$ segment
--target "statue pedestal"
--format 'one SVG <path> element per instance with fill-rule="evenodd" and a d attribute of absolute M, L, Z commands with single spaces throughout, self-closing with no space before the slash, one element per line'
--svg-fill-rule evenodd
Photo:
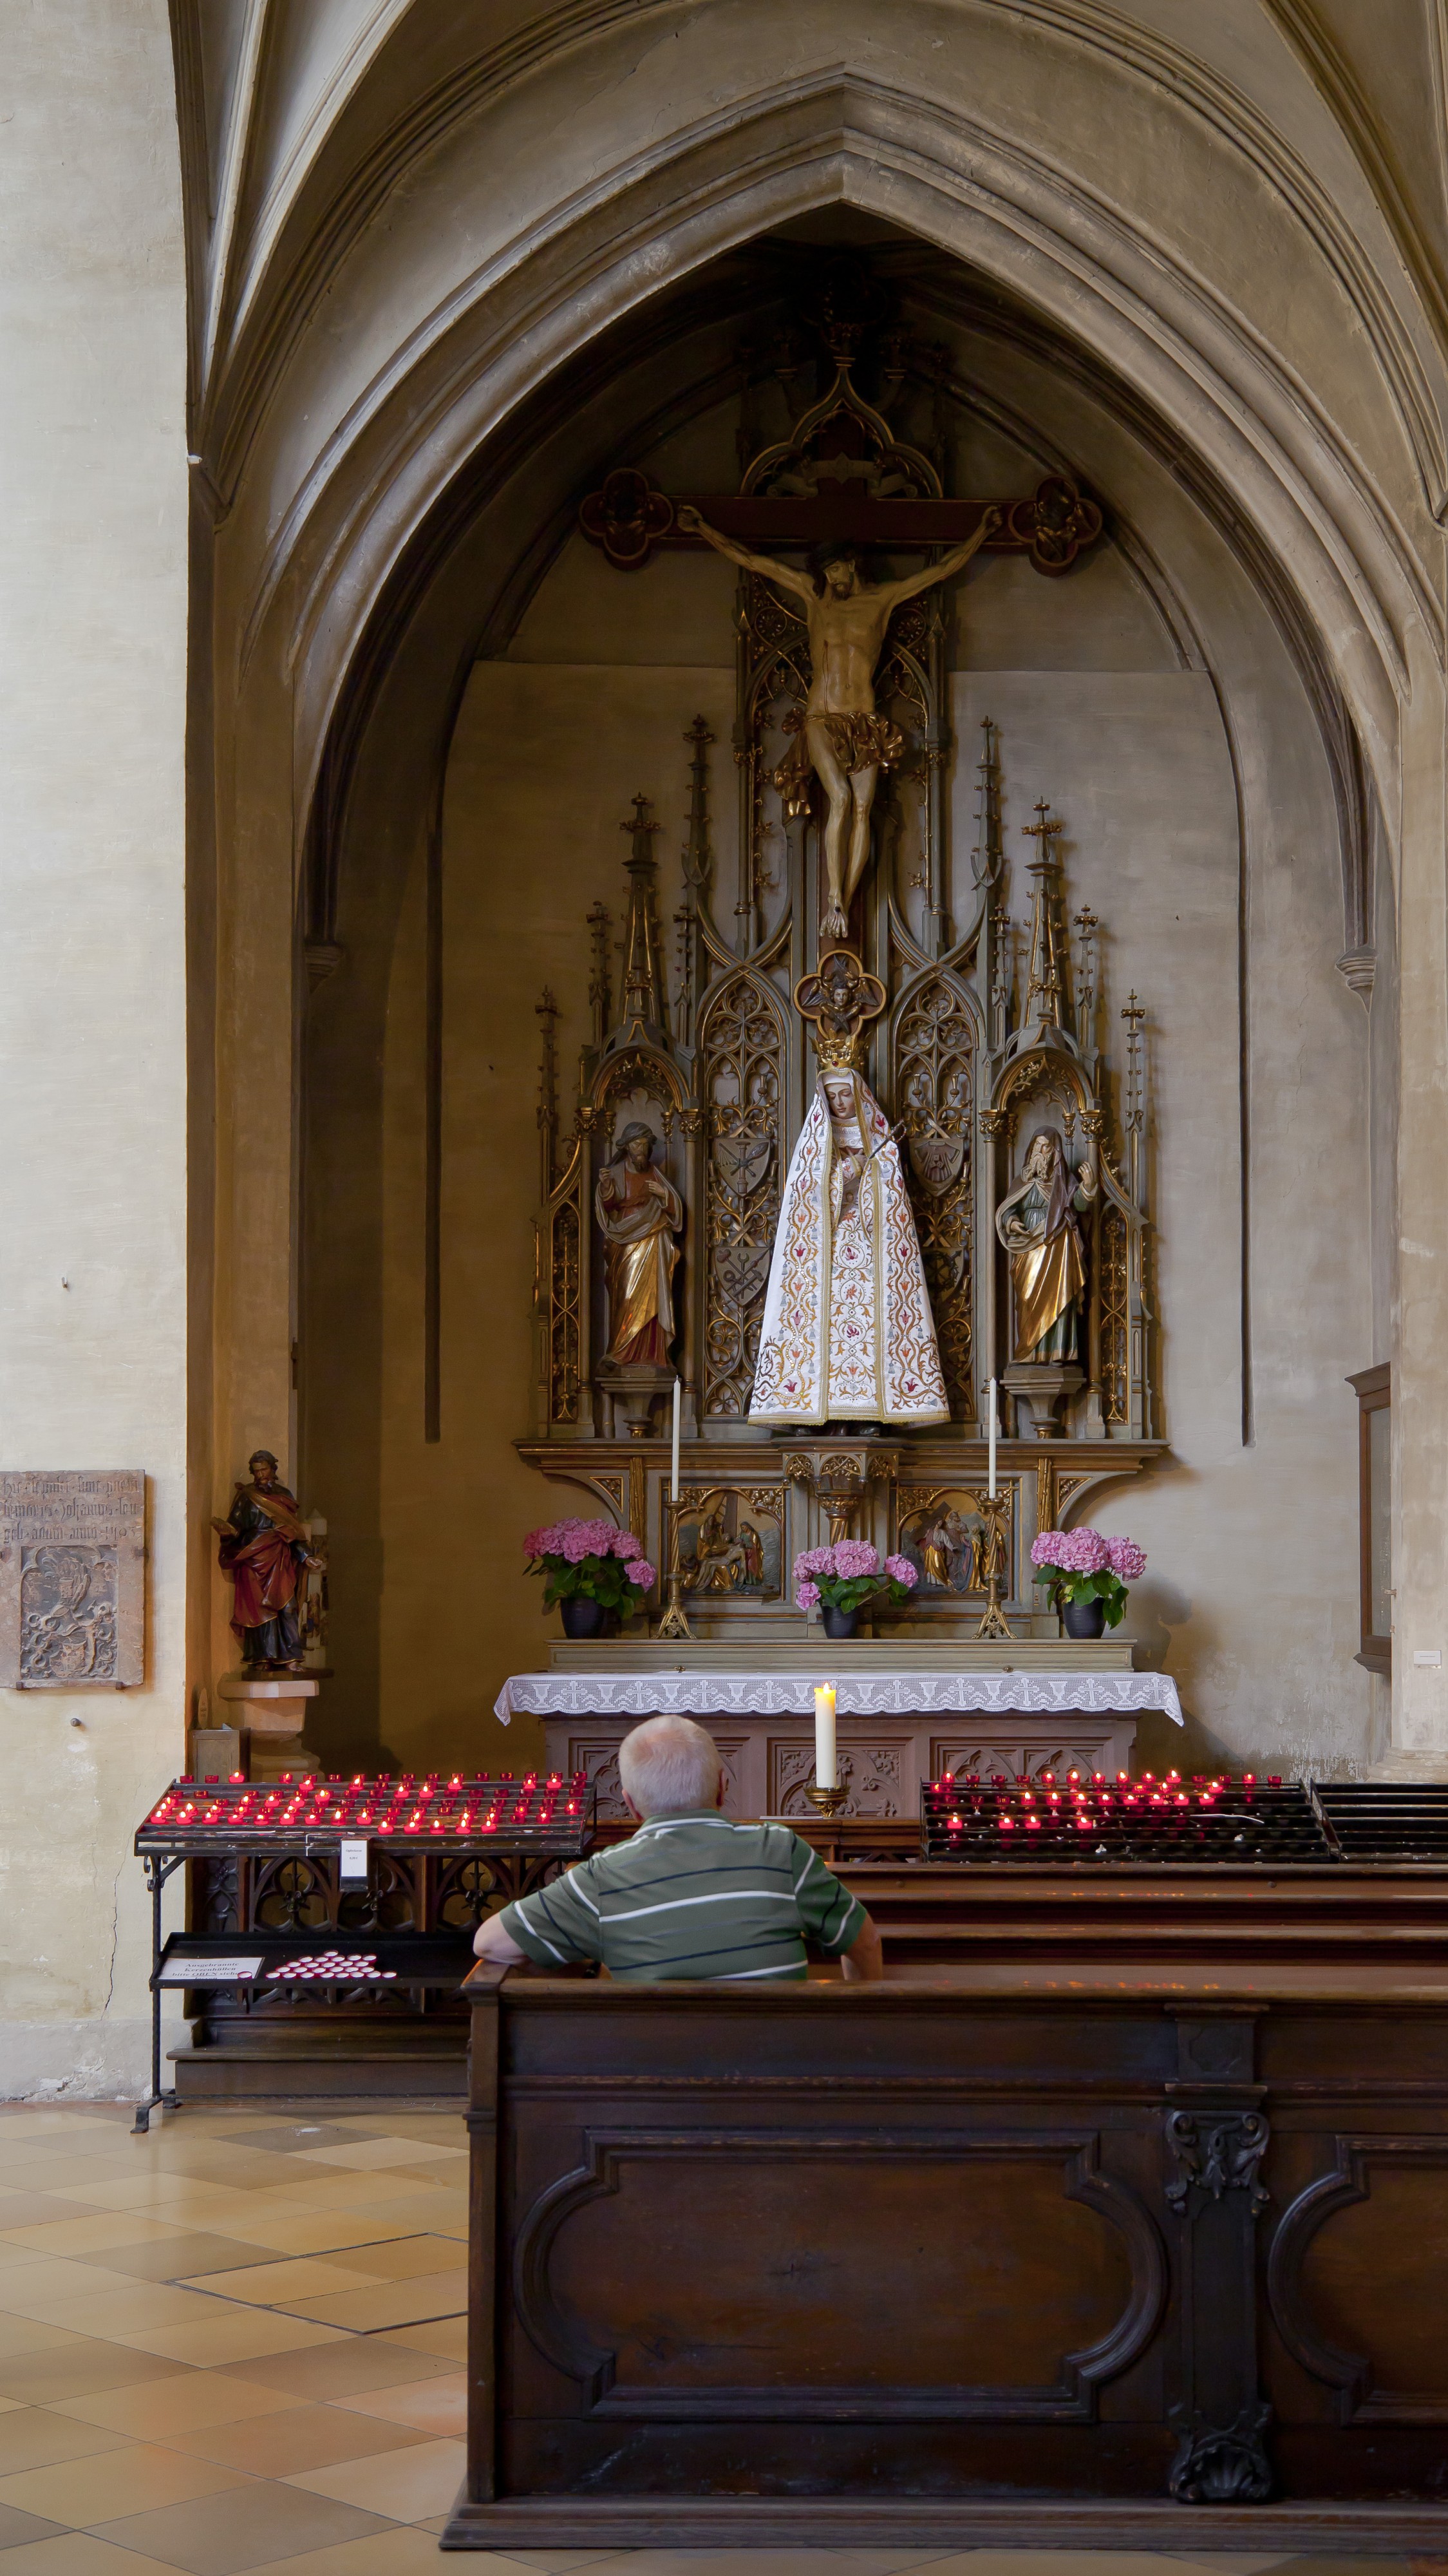
<path fill-rule="evenodd" d="M 303 1744 L 302 1733 L 312 1702 L 320 1695 L 321 1677 L 314 1673 L 273 1674 L 254 1677 L 242 1670 L 224 1674 L 218 1685 L 218 1697 L 237 1705 L 236 1723 L 250 1739 L 247 1775 L 254 1780 L 275 1780 L 288 1772 L 294 1777 L 316 1774 L 320 1769 L 320 1758 Z"/>
<path fill-rule="evenodd" d="M 637 1440 L 656 1436 L 652 1416 L 655 1403 L 672 1404 L 673 1372 L 646 1365 L 623 1367 L 605 1365 L 599 1371 L 597 1383 L 608 1414 L 605 1437 L 615 1438 L 626 1436 Z"/>
<path fill-rule="evenodd" d="M 1085 1385 L 1085 1374 L 1078 1363 L 1054 1362 L 1018 1362 L 1005 1372 L 1000 1382 L 1015 1399 L 1019 1429 L 1023 1435 L 1033 1431 L 1037 1440 L 1063 1437 L 1063 1425 L 1060 1418 L 1061 1407 Z"/>

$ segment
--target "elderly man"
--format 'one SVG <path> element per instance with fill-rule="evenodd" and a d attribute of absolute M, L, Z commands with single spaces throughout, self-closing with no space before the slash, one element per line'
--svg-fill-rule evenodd
<path fill-rule="evenodd" d="M 883 1975 L 879 1934 L 865 1910 L 805 1842 L 782 1823 L 736 1823 L 722 1816 L 723 1778 L 719 1752 L 708 1732 L 684 1717 L 659 1716 L 632 1729 L 619 1751 L 624 1797 L 640 1828 L 628 1841 L 595 1855 L 552 1884 L 508 1906 L 480 1927 L 473 1946 L 480 1957 L 499 1964 L 527 1960 L 545 1969 L 599 1960 L 614 1978 L 629 1980 L 785 1981 L 806 1977 L 806 1941 L 841 1961 L 846 1979 L 877 1980 Z"/>

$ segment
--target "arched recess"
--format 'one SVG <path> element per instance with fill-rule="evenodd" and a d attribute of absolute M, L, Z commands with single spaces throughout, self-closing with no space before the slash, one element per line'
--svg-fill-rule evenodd
<path fill-rule="evenodd" d="M 1350 936 L 1374 823 L 1365 781 L 1374 781 L 1387 847 L 1400 847 L 1400 711 L 1437 682 L 1439 618 L 1419 536 L 1333 426 L 1330 404 L 1305 400 L 1269 347 L 1155 242 L 1132 237 L 1062 171 L 930 102 L 831 72 L 616 170 L 605 203 L 567 209 L 567 224 L 419 324 L 317 457 L 258 544 L 244 495 L 235 509 L 224 606 L 241 679 L 240 702 L 264 732 L 285 706 L 289 732 L 286 785 L 314 970 L 327 970 L 337 869 L 369 762 L 389 765 L 391 841 L 436 834 L 446 741 L 468 664 L 488 618 L 506 620 L 564 533 L 576 489 L 560 489 L 537 511 L 531 542 L 500 566 L 479 536 L 492 501 L 531 469 L 550 426 L 587 387 L 599 388 L 599 464 L 615 443 L 604 394 L 623 357 L 672 344 L 692 297 L 712 296 L 733 261 L 741 308 L 753 292 L 747 245 L 762 233 L 828 203 L 865 209 L 958 262 L 981 315 L 1079 375 L 1164 459 L 1270 606 L 1314 705 L 1336 793 Z M 1386 399 L 1376 423 L 1382 453 L 1402 442 Z M 341 975 L 320 985 L 316 1011 L 335 1010 L 347 985 Z M 1292 259 L 1317 258 L 1284 217 Z M 408 662 L 425 603 L 431 643 Z M 452 621 L 453 649 L 440 657 L 437 637 Z"/>

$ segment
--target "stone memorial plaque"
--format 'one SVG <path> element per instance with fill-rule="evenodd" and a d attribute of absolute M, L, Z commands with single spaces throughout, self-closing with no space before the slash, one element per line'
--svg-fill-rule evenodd
<path fill-rule="evenodd" d="M 139 1471 L 25 1471 L 0 1473 L 0 1688 L 75 1688 L 139 1686 L 144 1678 L 145 1476 Z"/>

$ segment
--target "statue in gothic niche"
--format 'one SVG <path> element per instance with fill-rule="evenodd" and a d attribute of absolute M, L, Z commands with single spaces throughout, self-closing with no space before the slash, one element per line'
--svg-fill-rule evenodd
<path fill-rule="evenodd" d="M 1079 1324 L 1086 1273 L 1085 1245 L 1078 1218 L 1095 1200 L 1097 1181 L 1088 1164 L 1076 1170 L 1067 1162 L 1061 1137 L 1054 1129 L 1042 1128 L 1033 1136 L 1020 1182 L 1002 1201 L 996 1215 L 997 1235 L 1010 1260 L 1016 1322 L 1014 1358 L 1018 1362 L 1074 1362 L 1080 1358 Z"/>
<path fill-rule="evenodd" d="M 271 1452 L 258 1451 L 248 1461 L 252 1482 L 236 1486 L 228 1519 L 213 1518 L 212 1525 L 220 1540 L 220 1568 L 234 1578 L 235 1598 L 231 1624 L 241 1643 L 243 1665 L 254 1672 L 291 1672 L 300 1666 L 303 1649 L 297 1602 L 299 1581 L 305 1573 L 324 1568 L 325 1560 L 312 1552 L 308 1529 L 299 1518 L 296 1497 L 280 1482 L 278 1464 Z"/>
<path fill-rule="evenodd" d="M 850 1064 L 826 1065 L 792 1156 L 774 1243 L 749 1420 L 784 1424 L 879 1423 L 916 1426 L 949 1420 L 949 1413 L 915 1225 L 891 1129 L 874 1097 Z"/>
<path fill-rule="evenodd" d="M 773 557 L 756 554 L 709 526 L 690 504 L 678 511 L 678 524 L 745 569 L 769 579 L 804 604 L 811 652 L 812 682 L 805 705 L 785 719 L 797 741 L 774 780 L 791 814 L 805 811 L 811 770 L 819 778 L 828 800 L 825 852 L 829 897 L 820 932 L 822 941 L 846 936 L 848 908 L 869 860 L 871 813 L 879 772 L 900 760 L 904 737 L 876 708 L 873 682 L 890 617 L 898 605 L 956 574 L 1002 521 L 1002 511 L 989 507 L 970 536 L 933 564 L 899 580 L 874 585 L 861 580 L 856 552 L 833 542 L 818 549 L 813 573 L 801 572 Z"/>
<path fill-rule="evenodd" d="M 595 1212 L 604 1240 L 610 1336 L 604 1358 L 610 1366 L 668 1368 L 674 1339 L 673 1278 L 680 1254 L 674 1237 L 685 1221 L 682 1201 L 670 1181 L 652 1166 L 653 1133 L 645 1123 L 627 1125 L 619 1139 L 620 1156 L 600 1173 L 595 1192 Z"/>

